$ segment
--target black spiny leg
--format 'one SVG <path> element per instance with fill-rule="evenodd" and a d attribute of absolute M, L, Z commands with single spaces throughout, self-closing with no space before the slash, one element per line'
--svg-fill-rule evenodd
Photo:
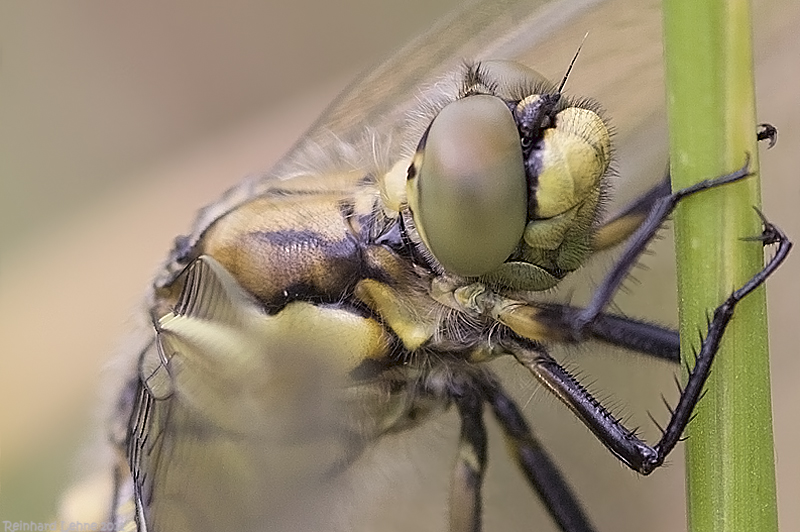
<path fill-rule="evenodd" d="M 666 174 L 665 178 L 625 207 L 623 211 L 604 223 L 597 229 L 592 238 L 592 248 L 595 252 L 613 247 L 629 239 L 645 220 L 656 202 L 670 195 L 671 191 L 670 176 Z"/>
<path fill-rule="evenodd" d="M 483 419 L 483 399 L 478 391 L 472 386 L 466 385 L 461 389 L 451 390 L 461 421 L 461 429 L 457 457 L 452 480 L 450 503 L 450 532 L 477 532 L 481 531 L 482 513 L 482 497 L 481 493 L 487 458 L 487 436 Z"/>
<path fill-rule="evenodd" d="M 566 305 L 529 303 L 539 308 L 538 322 L 549 329 L 547 335 L 560 342 L 578 342 L 590 338 L 676 363 L 680 361 L 680 343 L 677 331 L 629 318 L 601 312 L 618 286 L 662 222 L 680 199 L 695 192 L 734 181 L 747 176 L 746 167 L 733 173 L 672 194 L 669 175 L 631 203 L 620 213 L 600 226 L 593 236 L 592 246 L 595 251 L 606 249 L 630 238 L 631 242 L 625 254 L 598 291 L 587 310 Z M 770 124 L 759 124 L 756 139 L 769 142 L 768 148 L 772 148 L 777 140 L 777 129 Z"/>
<path fill-rule="evenodd" d="M 485 397 L 502 429 L 514 458 L 530 484 L 542 500 L 554 520 L 563 532 L 591 532 L 595 530 L 587 518 L 583 509 L 559 470 L 546 451 L 532 433 L 518 407 L 497 382 L 487 377 L 481 384 Z"/>
<path fill-rule="evenodd" d="M 648 215 L 630 238 L 625 249 L 612 270 L 608 274 L 595 292 L 588 306 L 575 316 L 575 321 L 570 325 L 575 335 L 579 338 L 586 329 L 588 324 L 595 320 L 612 299 L 621 283 L 661 226 L 674 209 L 680 200 L 698 192 L 726 184 L 735 182 L 749 176 L 749 157 L 744 166 L 735 172 L 701 182 L 694 185 L 674 192 L 653 202 Z"/>
<path fill-rule="evenodd" d="M 598 227 L 592 237 L 592 248 L 594 252 L 610 248 L 630 238 L 645 221 L 655 205 L 658 201 L 671 195 L 671 180 L 668 172 L 666 177 L 650 189 L 627 205 L 624 210 Z M 758 125 L 757 140 L 761 141 L 768 140 L 768 149 L 772 148 L 777 142 L 778 130 L 769 123 L 763 123 Z"/>
<path fill-rule="evenodd" d="M 639 320 L 623 316 L 606 313 L 600 313 L 592 322 L 588 323 L 581 336 L 575 335 L 571 326 L 585 309 L 568 305 L 554 304 L 537 305 L 538 311 L 537 320 L 540 324 L 561 335 L 558 339 L 559 342 L 578 342 L 588 338 L 648 355 L 652 357 L 676 363 L 680 362 L 680 338 L 677 331 Z"/>
<path fill-rule="evenodd" d="M 758 125 L 757 138 L 758 141 L 762 141 L 764 140 L 768 141 L 768 149 L 771 149 L 777 143 L 778 135 L 778 130 L 772 125 L 768 123 L 763 123 Z"/>
<path fill-rule="evenodd" d="M 752 240 L 760 240 L 764 245 L 777 244 L 778 248 L 774 256 L 765 267 L 740 288 L 732 293 L 722 304 L 715 309 L 713 317 L 709 325 L 707 334 L 696 357 L 695 366 L 691 371 L 685 388 L 661 439 L 654 448 L 663 459 L 676 445 L 690 419 L 693 410 L 702 393 L 702 389 L 709 375 L 712 362 L 721 342 L 724 332 L 733 316 L 736 304 L 763 283 L 778 268 L 788 255 L 792 245 L 782 230 L 768 221 L 761 212 L 756 209 L 764 225 L 762 235 Z"/>
<path fill-rule="evenodd" d="M 568 372 L 555 361 L 540 345 L 520 337 L 511 332 L 502 340 L 504 347 L 535 375 L 541 382 L 570 408 L 612 453 L 633 469 L 643 474 L 648 474 L 661 465 L 679 440 L 689 420 L 710 372 L 711 366 L 725 330 L 732 317 L 736 304 L 764 282 L 786 258 L 791 247 L 791 243 L 779 228 L 771 224 L 762 216 L 765 227 L 759 240 L 766 244 L 778 243 L 776 254 L 766 266 L 716 308 L 707 333 L 697 354 L 695 367 L 690 372 L 686 386 L 659 442 L 654 447 L 647 444 L 626 428 L 615 418 Z"/>

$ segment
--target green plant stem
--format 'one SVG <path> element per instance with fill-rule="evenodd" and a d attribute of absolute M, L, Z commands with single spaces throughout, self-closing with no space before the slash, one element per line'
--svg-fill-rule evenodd
<path fill-rule="evenodd" d="M 727 331 L 694 420 L 687 429 L 687 497 L 689 529 L 697 532 L 776 531 L 777 523 L 765 292 L 761 287 L 740 304 Z M 750 10 L 749 0 L 665 0 L 664 16 L 672 185 L 678 188 L 738 169 L 750 153 L 751 172 L 758 172 Z M 743 237 L 759 235 L 761 223 L 751 206 L 760 204 L 758 177 L 754 176 L 743 182 L 701 193 L 682 202 L 674 215 L 678 263 L 681 345 L 682 356 L 693 366 L 693 350 L 699 347 L 698 331 L 706 332 L 706 318 L 721 301 L 762 267 L 763 255 L 760 243 L 741 241 Z"/>

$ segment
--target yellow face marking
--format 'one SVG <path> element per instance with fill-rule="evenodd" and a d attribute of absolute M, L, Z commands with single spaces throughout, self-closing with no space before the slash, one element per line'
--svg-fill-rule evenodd
<path fill-rule="evenodd" d="M 536 196 L 537 218 L 550 218 L 563 213 L 581 203 L 590 195 L 591 191 L 598 188 L 610 162 L 610 139 L 606 126 L 597 114 L 589 110 L 573 107 L 560 112 L 556 118 L 556 127 L 545 130 L 542 172 L 538 176 L 538 188 Z"/>

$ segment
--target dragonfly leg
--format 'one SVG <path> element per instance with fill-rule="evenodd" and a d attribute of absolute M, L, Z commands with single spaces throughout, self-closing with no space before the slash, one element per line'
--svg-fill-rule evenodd
<path fill-rule="evenodd" d="M 757 141 L 768 141 L 768 145 L 767 148 L 770 149 L 777 143 L 778 135 L 778 130 L 772 124 L 766 123 L 762 123 L 758 125 L 757 136 Z"/>
<path fill-rule="evenodd" d="M 601 313 L 586 326 L 585 337 L 676 363 L 680 362 L 680 338 L 677 331 L 646 322 L 623 316 L 606 313 Z M 576 321 L 583 308 L 557 304 L 539 305 L 537 320 L 551 330 L 570 331 L 570 325 Z M 580 341 L 581 337 L 573 336 L 559 339 L 563 341 Z"/>
<path fill-rule="evenodd" d="M 461 425 L 456 463 L 454 467 L 450 499 L 450 532 L 479 532 L 482 527 L 482 497 L 481 493 L 487 460 L 487 435 L 483 419 L 483 406 L 484 400 L 474 386 L 454 386 L 451 392 L 460 417 Z"/>
<path fill-rule="evenodd" d="M 653 357 L 673 362 L 679 362 L 680 341 L 677 331 L 627 317 L 601 312 L 581 329 L 575 326 L 585 312 L 583 308 L 566 305 L 536 302 L 526 298 L 516 299 L 497 294 L 477 283 L 454 291 L 454 298 L 465 310 L 489 317 L 506 326 L 519 336 L 541 344 L 556 343 L 577 343 L 591 339 L 643 353 Z"/>
<path fill-rule="evenodd" d="M 671 194 L 671 187 L 670 178 L 668 173 L 664 179 L 626 206 L 623 211 L 601 225 L 592 236 L 592 248 L 595 252 L 608 249 L 628 239 L 642 224 L 657 201 Z"/>
<path fill-rule="evenodd" d="M 737 181 L 749 176 L 749 157 L 742 167 L 734 172 L 698 183 L 692 186 L 674 192 L 654 201 L 646 217 L 631 236 L 626 247 L 614 267 L 604 279 L 594 294 L 588 306 L 579 313 L 572 324 L 573 331 L 579 336 L 586 330 L 588 324 L 595 320 L 611 300 L 622 282 L 663 223 L 682 199 L 701 191 Z"/>
<path fill-rule="evenodd" d="M 624 426 L 567 371 L 554 360 L 540 344 L 520 337 L 510 332 L 503 341 L 504 347 L 532 372 L 534 376 L 570 408 L 610 451 L 631 468 L 643 474 L 648 474 L 661 465 L 679 440 L 700 397 L 725 330 L 733 315 L 736 304 L 766 280 L 785 259 L 791 247 L 791 243 L 780 229 L 768 222 L 762 215 L 765 227 L 761 236 L 756 239 L 766 244 L 779 244 L 776 253 L 766 266 L 716 308 L 696 358 L 695 367 L 690 371 L 687 383 L 660 440 L 653 446 L 649 445 Z"/>
<path fill-rule="evenodd" d="M 610 248 L 628 239 L 642 224 L 657 201 L 672 194 L 670 176 L 668 171 L 666 176 L 657 184 L 626 206 L 621 212 L 602 224 L 595 232 L 592 237 L 592 248 L 595 252 Z M 767 123 L 758 124 L 757 135 L 757 141 L 768 141 L 768 149 L 772 148 L 777 142 L 778 132 L 775 127 Z"/>
<path fill-rule="evenodd" d="M 591 532 L 595 530 L 589 521 L 580 503 L 555 463 L 531 431 L 529 426 L 519 408 L 498 383 L 488 378 L 482 384 L 484 395 L 501 427 L 514 458 L 531 486 L 542 500 L 554 520 L 563 532 Z"/>

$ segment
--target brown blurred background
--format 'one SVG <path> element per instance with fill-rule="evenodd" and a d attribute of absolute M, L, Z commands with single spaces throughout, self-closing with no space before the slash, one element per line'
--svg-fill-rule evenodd
<path fill-rule="evenodd" d="M 394 2 L 297 0 L 290 2 L 213 1 L 124 3 L 77 0 L 49 2 L 0 2 L 0 405 L 0 520 L 43 522 L 55 516 L 58 495 L 83 465 L 75 456 L 97 430 L 93 417 L 106 363 L 117 349 L 149 279 L 177 235 L 186 231 L 195 211 L 245 174 L 269 168 L 359 70 L 380 59 L 460 2 L 454 0 Z M 569 85 L 575 93 L 599 96 L 612 117 L 620 116 L 620 167 L 628 197 L 647 186 L 666 165 L 662 91 L 657 76 L 615 81 L 614 64 L 651 63 L 661 50 L 658 4 L 619 0 L 568 24 L 533 67 L 558 78 L 585 30 L 593 31 Z M 682 530 L 684 526 L 682 455 L 675 453 L 668 469 L 641 479 L 618 464 L 566 411 L 518 370 L 507 380 L 582 496 L 601 530 Z M 774 123 L 781 131 L 777 148 L 762 154 L 765 213 L 800 241 L 798 154 L 800 150 L 800 4 L 779 0 L 757 3 L 756 52 L 760 120 Z M 452 415 L 429 425 L 427 431 L 386 443 L 365 458 L 363 466 L 377 471 L 358 529 L 405 529 L 412 513 L 419 530 L 444 530 L 444 506 L 455 435 Z M 798 259 L 794 256 L 769 284 L 779 506 L 782 531 L 800 530 L 800 459 L 795 451 L 800 404 Z M 658 391 L 671 390 L 672 368 L 610 352 L 595 358 L 584 348 L 561 354 L 622 412 L 653 436 L 646 410 L 663 419 Z M 488 530 L 550 529 L 542 510 L 505 458 L 497 433 L 493 433 L 486 506 Z M 617 302 L 627 312 L 674 325 L 676 312 L 670 237 L 658 244 L 632 296 L 621 296 Z M 654 125 L 626 130 L 624 114 L 643 98 L 650 111 L 634 113 Z M 612 259 L 603 256 L 582 278 L 597 282 Z M 626 175 L 647 170 L 647 180 Z"/>

